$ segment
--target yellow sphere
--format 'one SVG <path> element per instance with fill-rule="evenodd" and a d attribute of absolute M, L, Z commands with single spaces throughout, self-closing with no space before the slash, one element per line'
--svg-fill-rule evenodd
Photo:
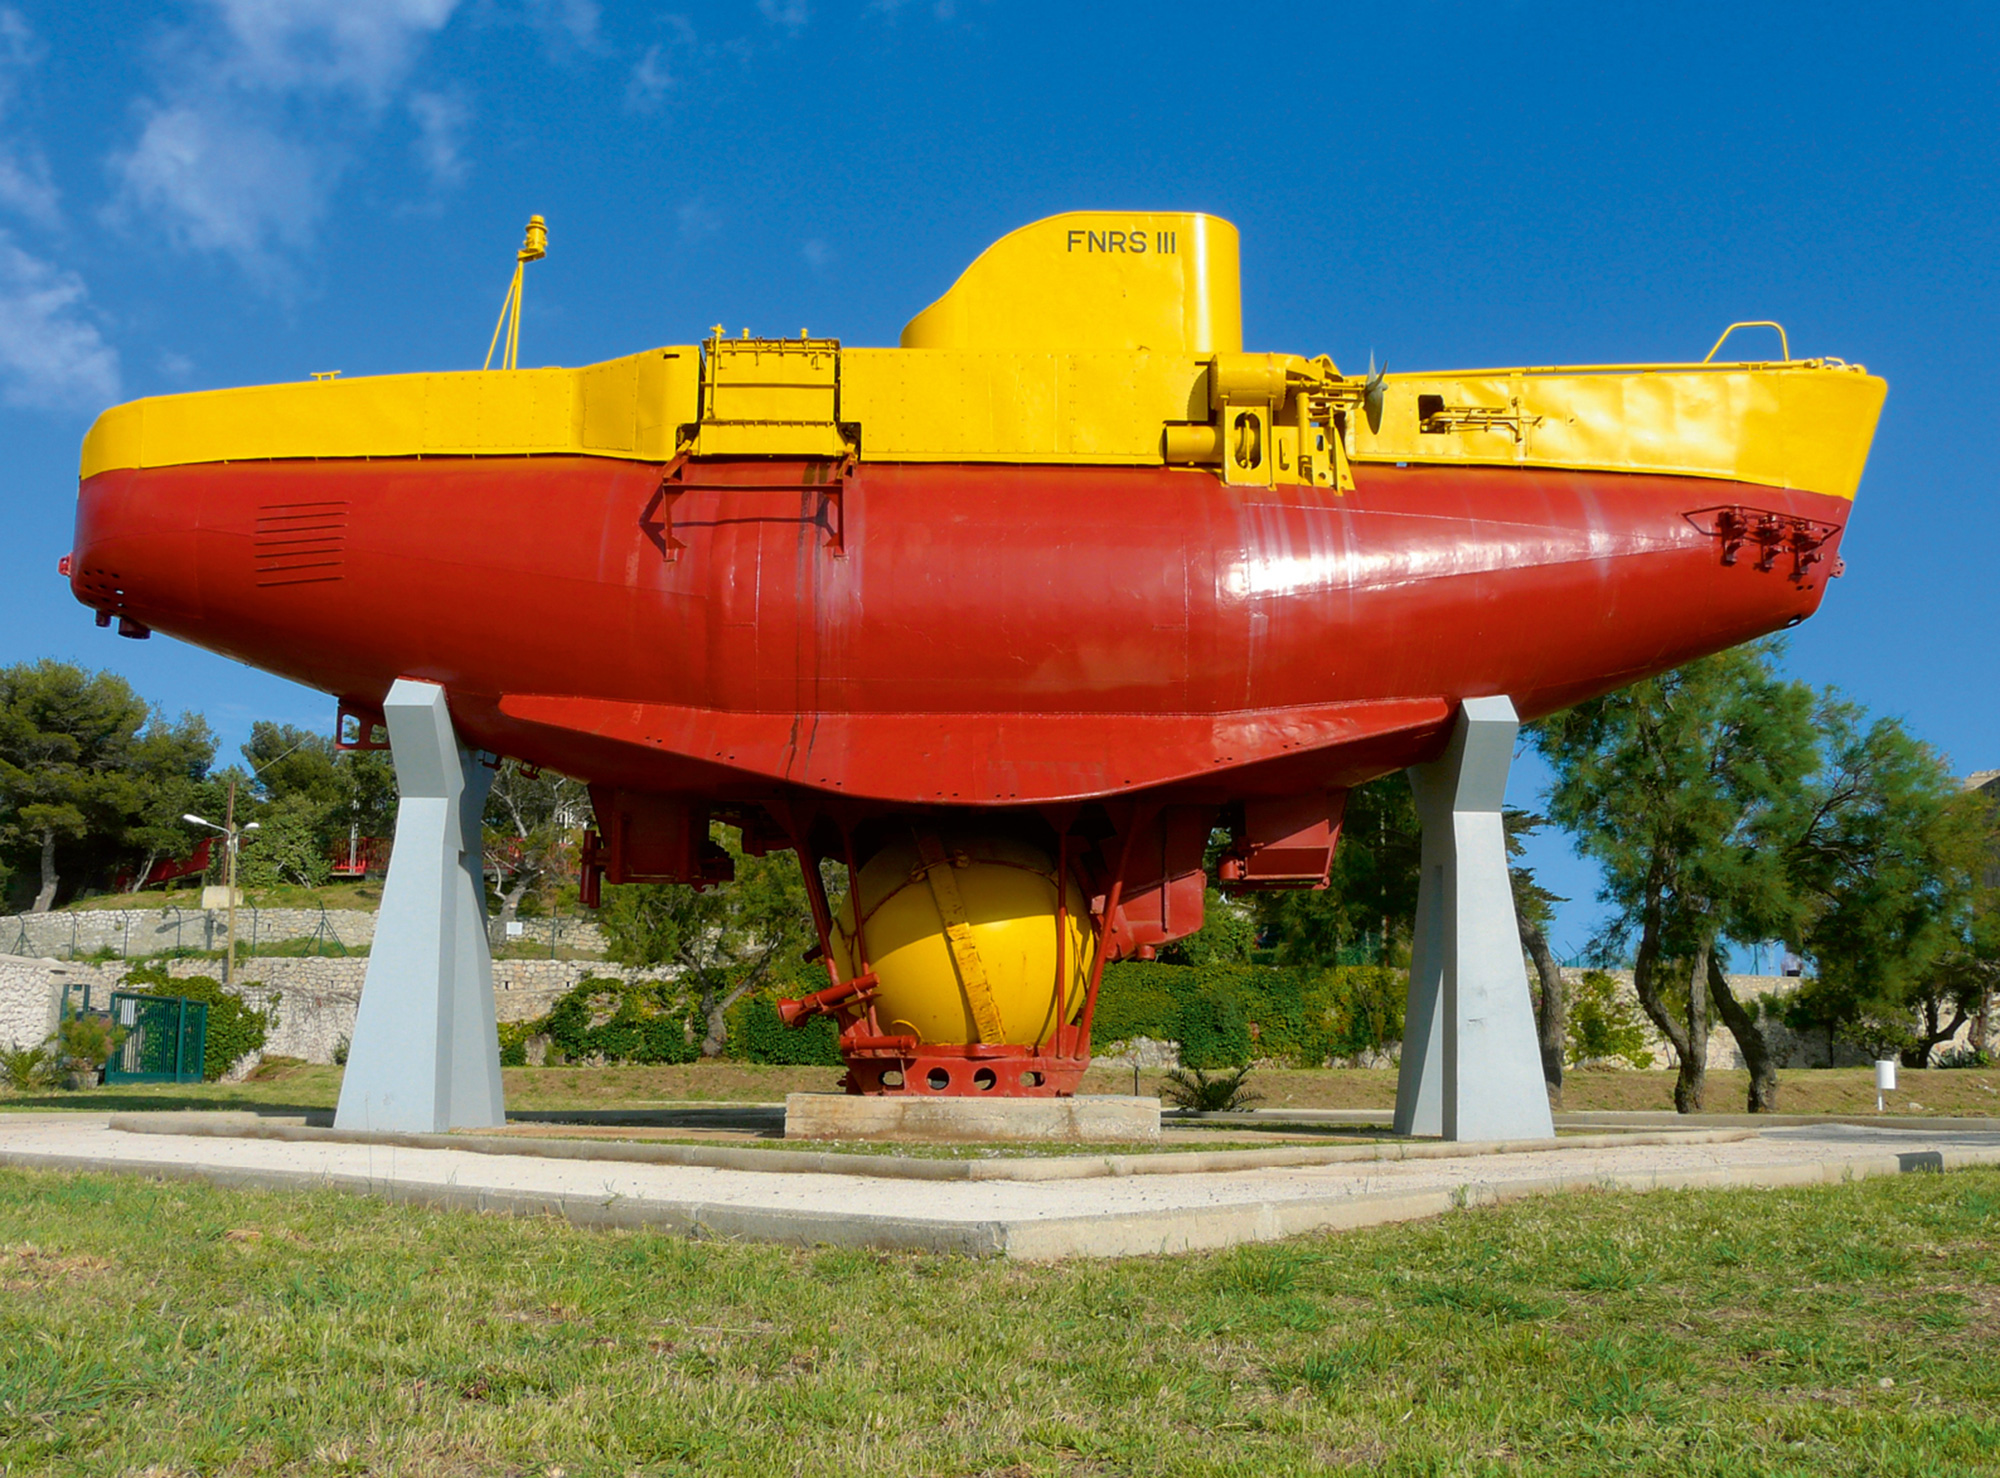
<path fill-rule="evenodd" d="M 913 1036 L 928 1046 L 988 1042 L 1043 1045 L 1053 1036 L 1056 1023 L 1057 900 L 1054 858 L 1029 842 L 1007 837 L 933 832 L 930 853 L 941 860 L 926 864 L 925 849 L 911 833 L 890 841 L 859 870 L 858 888 L 865 924 L 866 965 L 877 977 L 876 1011 L 885 1033 Z M 1073 881 L 1069 883 L 1064 967 L 1067 1016 L 1072 1024 L 1081 1012 L 1089 967 L 1086 903 Z M 842 908 L 837 932 L 850 974 L 860 971 L 851 897 Z"/>

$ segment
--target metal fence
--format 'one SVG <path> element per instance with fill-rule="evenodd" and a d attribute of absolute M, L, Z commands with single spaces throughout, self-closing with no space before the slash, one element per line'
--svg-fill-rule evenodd
<path fill-rule="evenodd" d="M 126 1040 L 105 1066 L 105 1083 L 196 1082 L 203 1080 L 207 1004 L 180 998 L 113 992 L 110 998 L 112 1019 L 127 1030 Z"/>

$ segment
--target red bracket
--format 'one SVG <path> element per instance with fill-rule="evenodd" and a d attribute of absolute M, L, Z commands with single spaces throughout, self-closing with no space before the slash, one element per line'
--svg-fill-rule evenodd
<path fill-rule="evenodd" d="M 344 752 L 386 751 L 390 749 L 385 718 L 379 706 L 341 698 L 338 702 L 334 741 L 336 750 Z M 378 742 L 374 736 L 379 729 L 383 737 Z M 350 738 L 350 723 L 355 727 Z"/>
<path fill-rule="evenodd" d="M 844 501 L 850 480 L 859 468 L 853 454 L 832 465 L 824 482 L 762 482 L 688 481 L 688 458 L 684 453 L 665 468 L 660 481 L 640 513 L 639 529 L 668 562 L 676 562 L 686 544 L 675 535 L 673 513 L 676 500 L 686 492 L 699 490 L 725 493 L 757 491 L 812 491 L 818 496 L 811 521 L 823 534 L 823 546 L 837 557 L 845 557 Z M 825 462 L 809 466 L 807 476 L 829 467 Z"/>
<path fill-rule="evenodd" d="M 1721 542 L 1721 564 L 1734 567 L 1746 546 L 1756 548 L 1755 570 L 1769 573 L 1783 556 L 1791 557 L 1790 579 L 1801 584 L 1814 566 L 1824 561 L 1823 546 L 1841 533 L 1840 526 L 1796 516 L 1737 506 L 1725 506 L 1689 512 L 1685 517 L 1698 529 Z"/>

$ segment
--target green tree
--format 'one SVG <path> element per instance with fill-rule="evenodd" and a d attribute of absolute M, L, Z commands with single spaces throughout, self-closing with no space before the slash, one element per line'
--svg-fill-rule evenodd
<path fill-rule="evenodd" d="M 1339 844 L 1334 857 L 1327 888 L 1249 894 L 1260 938 L 1276 964 L 1328 969 L 1341 962 L 1343 953 L 1373 941 L 1383 963 L 1406 959 L 1414 922 L 1421 853 L 1421 825 L 1407 776 L 1397 773 L 1355 788 L 1348 793 Z"/>
<path fill-rule="evenodd" d="M 138 862 L 131 872 L 130 891 L 137 892 L 160 859 L 186 859 L 200 840 L 183 819 L 188 812 L 203 812 L 220 804 L 220 786 L 208 772 L 216 750 L 216 739 L 203 716 L 186 713 L 171 723 L 156 713 L 132 746 L 132 768 L 139 781 L 134 812 L 128 816 L 122 844 Z"/>
<path fill-rule="evenodd" d="M 524 900 L 534 892 L 553 892 L 553 886 L 574 872 L 576 861 L 575 841 L 581 829 L 590 824 L 591 810 L 586 787 L 581 782 L 554 772 L 533 770 L 513 760 L 505 760 L 495 776 L 484 813 L 484 866 L 501 905 L 492 923 L 497 936 L 504 934 L 506 924 L 517 917 Z"/>
<path fill-rule="evenodd" d="M 1637 1070 L 1651 1067 L 1653 1057 L 1647 1045 L 1643 1020 L 1619 995 L 1615 978 L 1601 970 L 1586 970 L 1574 994 L 1574 1007 L 1566 1023 L 1566 1050 L 1569 1063 L 1578 1065 L 1618 1058 Z"/>
<path fill-rule="evenodd" d="M 1775 674 L 1772 643 L 1729 650 L 1579 706 L 1532 727 L 1531 739 L 1554 770 L 1548 811 L 1604 869 L 1601 899 L 1614 907 L 1613 930 L 1636 937 L 1635 986 L 1642 1007 L 1679 1058 L 1675 1107 L 1686 1114 L 1702 1107 L 1711 1003 L 1732 1033 L 1751 1071 L 1750 1110 L 1773 1110 L 1777 1095 L 1776 1064 L 1757 1014 L 1735 998 L 1724 967 L 1724 936 L 1755 939 L 1787 932 L 1795 898 L 1786 844 L 1800 829 L 1800 811 L 1819 757 L 1810 689 Z"/>
<path fill-rule="evenodd" d="M 173 722 L 153 712 L 124 679 L 109 673 L 88 673 L 71 664 L 45 660 L 0 669 L 0 840 L 20 857 L 34 857 L 40 870 L 34 910 L 47 911 L 57 900 L 65 853 L 80 871 L 107 870 L 121 861 L 188 853 L 196 841 L 184 828 L 174 829 L 171 818 L 199 785 L 213 756 L 214 742 L 201 718 L 188 714 Z"/>
<path fill-rule="evenodd" d="M 1205 892 L 1203 927 L 1196 932 L 1160 947 L 1158 957 L 1162 962 L 1201 967 L 1216 964 L 1251 962 L 1256 942 L 1257 921 L 1254 907 L 1246 901 L 1226 897 L 1212 887 Z"/>
<path fill-rule="evenodd" d="M 393 835 L 396 799 L 393 767 L 385 751 L 340 751 L 328 735 L 290 725 L 258 720 L 241 752 L 247 768 L 240 777 L 239 809 L 246 800 L 260 803 L 255 816 L 260 829 L 244 847 L 240 864 L 243 880 L 252 886 L 270 886 L 285 881 L 313 887 L 327 880 L 332 855 L 344 853 L 350 834 L 378 838 Z"/>
<path fill-rule="evenodd" d="M 612 960 L 637 966 L 677 966 L 694 995 L 706 1030 L 701 1049 L 705 1057 L 719 1056 L 728 1042 L 727 1010 L 751 991 L 784 978 L 815 939 L 803 881 L 793 854 L 783 851 L 756 858 L 742 853 L 731 833 L 717 825 L 711 832 L 735 859 L 735 881 L 700 889 L 679 885 L 636 884 L 606 887 L 599 919 Z"/>
<path fill-rule="evenodd" d="M 1815 982 L 1801 992 L 1794 1009 L 1835 1036 L 1845 1035 L 1878 1056 L 1896 1051 L 1910 1067 L 1924 1067 L 1937 1047 L 1957 1034 L 1980 1011 L 1986 979 L 1980 934 L 1990 928 L 1979 905 L 1991 814 L 1981 796 L 1961 789 L 1943 758 L 1890 717 L 1869 722 L 1860 707 L 1830 692 L 1821 701 L 1817 721 L 1826 738 L 1828 762 L 1813 784 L 1811 808 L 1789 851 L 1801 901 L 1800 937 L 1815 966 Z"/>
<path fill-rule="evenodd" d="M 1561 970 L 1548 941 L 1547 929 L 1553 918 L 1554 904 L 1567 901 L 1536 882 L 1532 870 L 1519 864 L 1527 837 L 1547 824 L 1546 818 L 1515 808 L 1507 808 L 1502 815 L 1519 936 L 1524 951 L 1535 969 L 1534 1007 L 1540 1052 L 1546 1083 L 1556 1105 L 1561 1104 L 1567 1032 L 1567 989 Z"/>

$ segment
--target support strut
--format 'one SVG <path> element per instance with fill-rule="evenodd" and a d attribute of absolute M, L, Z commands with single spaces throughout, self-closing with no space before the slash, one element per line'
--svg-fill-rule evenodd
<path fill-rule="evenodd" d="M 1502 802 L 1519 720 L 1511 701 L 1503 696 L 1465 700 L 1444 756 L 1408 770 L 1422 822 L 1422 869 L 1394 1128 L 1398 1134 L 1433 1135 L 1460 1142 L 1554 1137 L 1506 858 Z"/>
<path fill-rule="evenodd" d="M 336 1114 L 337 1128 L 382 1131 L 435 1132 L 456 1128 L 500 1126 L 505 1118 L 481 870 L 481 815 L 492 772 L 457 742 L 441 686 L 400 678 L 383 704 L 400 797 L 394 845 Z"/>

